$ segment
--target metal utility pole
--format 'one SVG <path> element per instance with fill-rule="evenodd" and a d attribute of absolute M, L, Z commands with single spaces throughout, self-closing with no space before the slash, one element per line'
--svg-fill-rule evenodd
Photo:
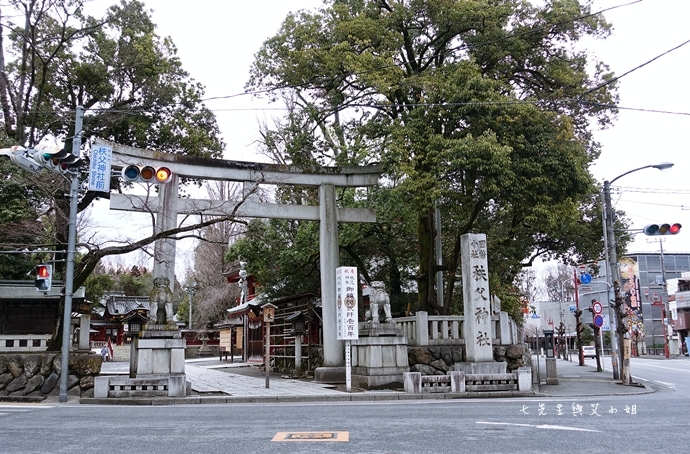
<path fill-rule="evenodd" d="M 443 262 L 442 249 L 441 219 L 441 214 L 438 199 L 435 202 L 435 223 L 436 233 L 435 242 L 436 264 L 439 268 L 442 267 Z M 440 307 L 444 306 L 443 271 L 436 271 L 436 280 L 437 302 Z"/>
<path fill-rule="evenodd" d="M 560 282 L 560 291 L 561 300 L 559 306 L 560 317 L 559 334 L 560 339 L 564 347 L 563 351 L 558 353 L 563 355 L 563 359 L 567 361 L 568 351 L 569 349 L 567 335 L 564 339 L 563 337 L 566 333 L 566 329 L 564 321 L 564 311 L 563 306 L 565 302 L 564 289 L 564 284 L 572 280 L 568 279 Z"/>
<path fill-rule="evenodd" d="M 662 238 L 659 239 L 661 268 L 662 276 L 662 283 L 663 293 L 662 298 L 664 299 L 662 302 L 665 314 L 666 324 L 664 324 L 664 318 L 662 315 L 662 324 L 664 331 L 665 346 L 664 347 L 665 357 L 670 359 L 670 348 L 669 329 L 671 326 L 671 317 L 669 305 L 668 292 L 665 270 L 663 247 Z"/>
<path fill-rule="evenodd" d="M 59 402 L 63 403 L 67 401 L 67 393 L 69 366 L 69 357 L 71 322 L 73 290 L 74 264 L 74 259 L 76 244 L 76 221 L 78 205 L 78 192 L 80 181 L 80 174 L 79 170 L 75 170 L 70 177 L 70 191 L 69 195 L 70 205 L 66 269 L 63 322 Z M 73 139 L 72 152 L 73 156 L 79 156 L 82 140 L 83 106 L 77 106 L 75 122 L 75 134 Z"/>
<path fill-rule="evenodd" d="M 607 258 L 604 265 L 607 288 L 606 294 L 609 317 L 609 330 L 611 345 L 611 357 L 613 377 L 614 380 L 619 379 L 619 369 L 618 358 L 620 357 L 618 349 L 618 340 L 616 328 L 617 324 L 617 317 L 614 310 L 615 294 L 610 294 L 613 288 L 611 274 L 611 263 L 609 259 L 608 222 L 608 212 L 605 204 L 602 204 L 603 233 L 604 243 Z M 606 196 L 603 198 L 606 200 Z"/>

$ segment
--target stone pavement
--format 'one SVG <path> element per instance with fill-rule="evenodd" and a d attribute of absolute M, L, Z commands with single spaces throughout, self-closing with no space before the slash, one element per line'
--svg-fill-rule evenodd
<path fill-rule="evenodd" d="M 343 385 L 318 384 L 310 380 L 301 380 L 282 377 L 278 374 L 270 374 L 269 388 L 265 388 L 265 374 L 254 364 L 237 362 L 233 363 L 224 362 L 214 358 L 191 359 L 186 361 L 185 370 L 192 387 L 192 395 L 182 398 L 146 398 L 138 397 L 113 399 L 81 398 L 80 403 L 89 404 L 152 405 L 269 402 L 344 401 L 366 401 L 498 397 L 558 397 L 565 398 L 641 394 L 654 392 L 649 385 L 624 386 L 613 380 L 611 371 L 596 372 L 594 360 L 587 360 L 585 366 L 579 366 L 574 356 L 573 361 L 557 360 L 558 385 L 545 385 L 545 360 L 542 356 L 538 364 L 542 383 L 533 385 L 533 392 L 458 393 L 427 393 L 420 395 L 407 394 L 399 390 L 368 390 L 354 389 L 348 393 Z M 128 374 L 129 363 L 125 362 L 103 363 L 102 375 Z"/>

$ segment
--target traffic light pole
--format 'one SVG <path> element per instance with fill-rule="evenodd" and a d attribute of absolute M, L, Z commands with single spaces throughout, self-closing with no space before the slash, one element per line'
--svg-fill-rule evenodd
<path fill-rule="evenodd" d="M 71 174 L 70 183 L 70 191 L 69 195 L 70 205 L 68 232 L 67 258 L 66 267 L 63 322 L 59 402 L 63 403 L 67 401 L 67 393 L 69 366 L 69 357 L 73 288 L 74 266 L 74 259 L 76 244 L 76 221 L 78 205 L 78 191 L 80 182 L 79 171 L 77 170 Z M 76 156 L 80 154 L 83 118 L 83 106 L 77 106 L 75 122 L 75 134 L 73 140 L 72 154 Z"/>
<path fill-rule="evenodd" d="M 608 255 L 610 270 L 611 283 L 613 290 L 615 303 L 613 303 L 617 313 L 616 320 L 618 338 L 620 373 L 622 384 L 627 385 L 632 385 L 632 379 L 629 368 L 630 357 L 626 357 L 625 341 L 627 335 L 629 339 L 628 329 L 626 324 L 627 306 L 620 291 L 621 287 L 619 266 L 616 253 L 616 239 L 614 231 L 613 216 L 613 212 L 610 194 L 610 188 L 611 184 L 620 178 L 637 171 L 649 168 L 655 168 L 659 170 L 663 170 L 671 168 L 674 164 L 666 162 L 658 164 L 642 166 L 631 170 L 619 175 L 611 180 L 604 181 L 604 198 L 605 210 L 606 238 L 608 241 Z"/>

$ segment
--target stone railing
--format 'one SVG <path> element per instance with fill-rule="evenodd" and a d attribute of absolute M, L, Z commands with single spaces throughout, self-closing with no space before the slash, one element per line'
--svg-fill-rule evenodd
<path fill-rule="evenodd" d="M 465 345 L 463 334 L 464 316 L 430 316 L 426 311 L 420 311 L 413 316 L 397 318 L 393 320 L 402 331 L 410 346 L 416 346 Z M 492 334 L 493 344 L 504 346 L 519 343 L 517 327 L 505 311 L 491 317 Z"/>
<path fill-rule="evenodd" d="M 47 343 L 51 336 L 50 334 L 37 335 L 33 335 L 0 335 L 0 352 L 14 352 L 21 353 L 46 351 L 47 347 Z"/>
<path fill-rule="evenodd" d="M 445 375 L 423 375 L 417 372 L 403 372 L 403 383 L 405 392 L 415 394 L 446 392 L 454 393 L 493 392 L 517 391 L 522 392 L 529 392 L 532 388 L 530 367 L 522 367 L 512 373 L 494 374 L 467 374 L 461 371 L 450 371 Z"/>

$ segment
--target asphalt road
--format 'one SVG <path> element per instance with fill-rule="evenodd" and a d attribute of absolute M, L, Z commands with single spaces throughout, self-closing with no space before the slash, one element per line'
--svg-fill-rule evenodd
<path fill-rule="evenodd" d="M 660 357 L 636 357 L 631 359 L 631 373 L 634 381 L 653 385 L 658 388 L 671 390 L 677 395 L 690 399 L 690 386 L 685 385 L 690 382 L 690 358 L 683 357 L 667 360 Z M 604 367 L 607 371 L 611 370 L 610 358 L 606 357 L 604 361 Z M 587 364 L 595 364 L 595 360 L 587 360 Z"/>
<path fill-rule="evenodd" d="M 225 453 L 265 452 L 278 453 L 318 453 L 331 452 L 354 453 L 538 453 L 685 452 L 687 445 L 690 402 L 685 398 L 676 399 L 673 391 L 666 389 L 658 393 L 631 397 L 592 398 L 569 400 L 551 398 L 541 399 L 479 399 L 451 401 L 425 401 L 365 403 L 208 405 L 152 407 L 102 406 L 69 406 L 41 407 L 5 405 L 0 407 L 0 453 L 61 453 L 90 452 L 159 454 L 176 452 Z M 306 441 L 297 436 L 299 441 L 271 441 L 281 432 L 315 432 L 346 432 L 347 441 Z"/>
<path fill-rule="evenodd" d="M 147 453 L 246 453 L 253 452 L 290 453 L 510 453 L 665 453 L 687 451 L 687 435 L 690 423 L 690 360 L 661 360 L 633 358 L 631 368 L 635 377 L 651 385 L 657 391 L 651 394 L 577 398 L 517 398 L 359 402 L 149 406 L 54 405 L 0 404 L 0 453 Z"/>

